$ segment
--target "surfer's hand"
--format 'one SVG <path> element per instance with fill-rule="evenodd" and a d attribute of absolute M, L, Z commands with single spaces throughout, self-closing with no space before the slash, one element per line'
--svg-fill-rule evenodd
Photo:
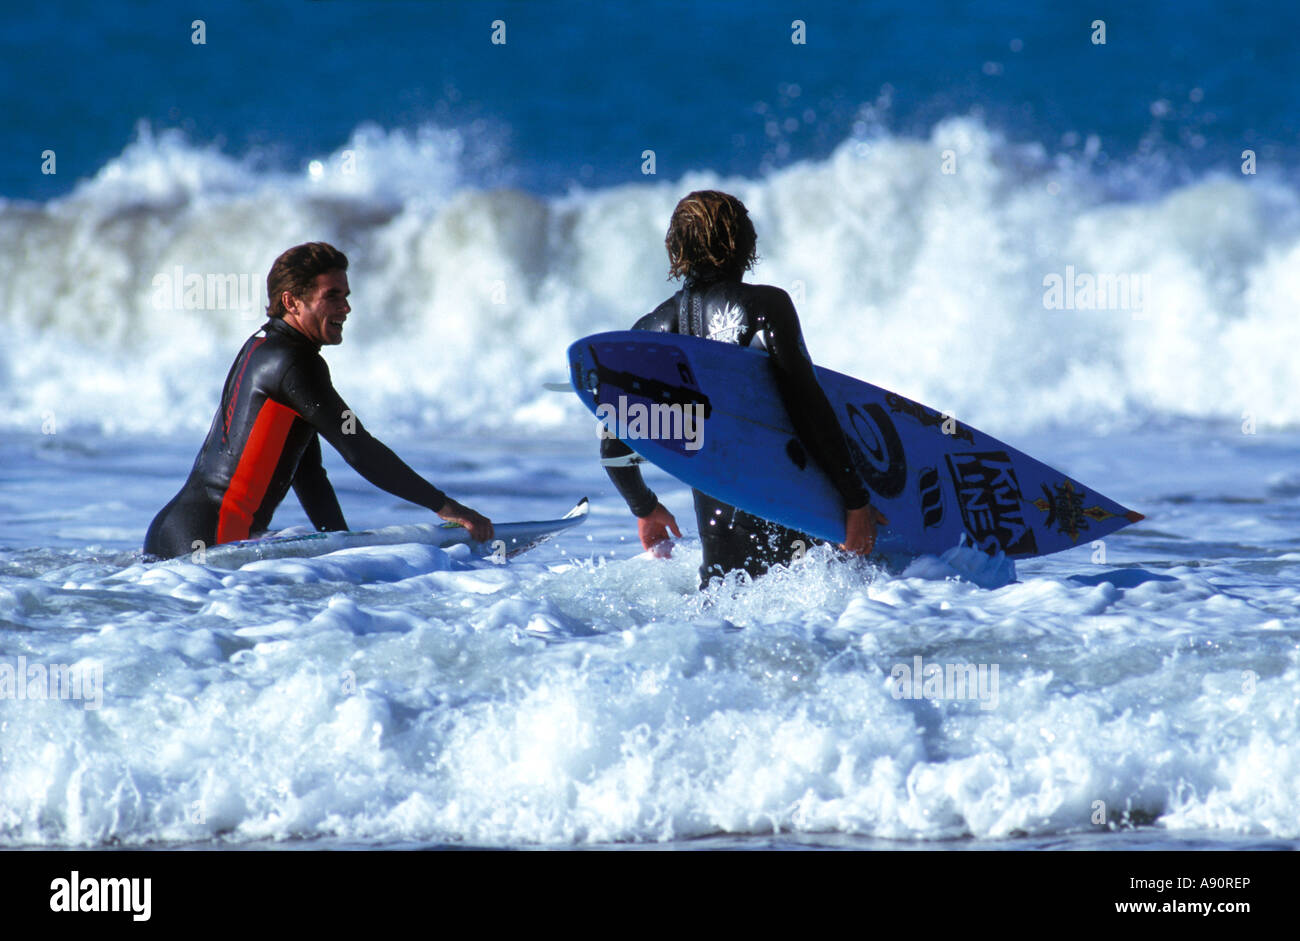
<path fill-rule="evenodd" d="M 452 499 L 448 498 L 442 509 L 438 512 L 438 516 L 447 521 L 457 523 L 465 527 L 470 533 L 472 539 L 477 542 L 486 542 L 492 539 L 494 532 L 493 524 L 489 519 Z"/>
<path fill-rule="evenodd" d="M 876 508 L 869 504 L 859 508 L 846 511 L 846 538 L 839 548 L 866 556 L 873 551 L 876 539 L 876 523 L 888 524 L 887 518 Z"/>
<path fill-rule="evenodd" d="M 671 555 L 671 545 L 668 534 L 669 530 L 680 540 L 681 533 L 672 514 L 661 504 L 656 504 L 654 509 L 647 517 L 638 517 L 638 534 L 644 549 L 655 551 L 658 556 L 667 557 Z"/>

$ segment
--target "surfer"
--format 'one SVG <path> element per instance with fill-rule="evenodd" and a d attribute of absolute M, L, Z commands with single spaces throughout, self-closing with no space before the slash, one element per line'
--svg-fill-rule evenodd
<path fill-rule="evenodd" d="M 685 334 L 768 351 L 782 398 L 800 438 L 838 491 L 845 508 L 846 537 L 841 549 L 868 556 L 874 547 L 876 523 L 889 522 L 874 506 L 856 472 L 832 408 L 818 382 L 802 338 L 797 312 L 785 291 L 772 286 L 744 284 L 741 279 L 757 260 L 756 235 L 744 204 L 733 196 L 717 191 L 694 191 L 682 199 L 673 211 L 666 238 L 670 278 L 684 277 L 684 288 L 635 323 L 632 329 Z M 712 578 L 740 568 L 756 578 L 773 565 L 787 563 L 816 540 L 692 490 L 703 553 L 701 588 Z M 648 550 L 667 543 L 669 533 L 682 537 L 674 518 L 645 484 L 631 448 L 615 437 L 602 435 L 601 458 L 608 475 L 637 519 L 641 544 Z"/>
<path fill-rule="evenodd" d="M 273 513 L 291 486 L 317 531 L 347 530 L 347 525 L 322 463 L 320 437 L 324 437 L 360 475 L 378 487 L 466 527 L 477 542 L 492 539 L 493 527 L 489 519 L 452 499 L 411 469 L 397 455 L 367 432 L 334 389 L 320 347 L 340 344 L 349 310 L 346 255 L 326 243 L 316 242 L 293 247 L 277 257 L 268 275 L 268 320 L 242 347 L 227 375 L 219 407 L 185 485 L 154 519 L 145 538 L 144 552 L 163 559 L 255 535 L 267 529 Z"/>

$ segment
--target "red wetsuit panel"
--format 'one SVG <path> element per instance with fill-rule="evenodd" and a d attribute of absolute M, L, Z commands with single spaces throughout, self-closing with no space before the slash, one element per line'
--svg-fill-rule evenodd
<path fill-rule="evenodd" d="M 322 531 L 348 528 L 322 462 L 320 439 L 324 438 L 369 482 L 403 499 L 439 512 L 447 496 L 413 470 L 363 428 L 334 389 L 318 346 L 289 324 L 272 318 L 244 345 L 227 374 L 219 407 L 184 487 L 156 516 L 145 537 L 145 553 L 165 559 L 191 552 L 197 543 L 209 546 L 250 537 L 252 530 L 266 528 L 290 485 L 294 489 L 314 527 Z"/>
<path fill-rule="evenodd" d="M 261 504 L 283 451 L 288 434 L 298 414 L 290 408 L 268 399 L 261 408 L 250 432 L 234 474 L 222 500 L 217 533 L 217 544 L 249 538 L 254 516 Z"/>

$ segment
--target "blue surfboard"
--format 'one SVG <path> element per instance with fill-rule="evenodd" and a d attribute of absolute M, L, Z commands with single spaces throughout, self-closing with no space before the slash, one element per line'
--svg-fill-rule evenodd
<path fill-rule="evenodd" d="M 593 334 L 572 344 L 568 352 L 571 385 L 586 406 L 639 455 L 696 489 L 759 516 L 838 544 L 845 536 L 843 505 L 837 493 L 801 442 L 783 405 L 765 352 L 693 337 L 640 331 Z M 819 367 L 817 376 L 837 416 L 857 470 L 889 524 L 879 528 L 876 552 L 888 559 L 906 560 L 924 554 L 940 555 L 965 538 L 991 555 L 999 550 L 1014 559 L 1045 555 L 1088 543 L 1144 518 L 1086 485 L 996 439 L 941 412 L 874 385 Z"/>

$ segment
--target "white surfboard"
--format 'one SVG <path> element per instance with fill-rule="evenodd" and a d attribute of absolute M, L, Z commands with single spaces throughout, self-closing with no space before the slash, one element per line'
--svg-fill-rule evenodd
<path fill-rule="evenodd" d="M 459 544 L 468 544 L 476 557 L 500 556 L 510 558 L 541 544 L 557 533 L 583 523 L 589 512 L 588 500 L 584 497 L 562 517 L 549 520 L 500 523 L 494 524 L 494 538 L 485 542 L 472 541 L 468 530 L 455 523 L 399 525 L 361 531 L 318 532 L 266 537 L 223 544 L 207 549 L 200 557 L 190 553 L 158 564 L 192 563 L 196 562 L 217 568 L 235 569 L 251 562 L 270 559 L 313 557 L 348 548 L 416 543 L 444 548 Z"/>

